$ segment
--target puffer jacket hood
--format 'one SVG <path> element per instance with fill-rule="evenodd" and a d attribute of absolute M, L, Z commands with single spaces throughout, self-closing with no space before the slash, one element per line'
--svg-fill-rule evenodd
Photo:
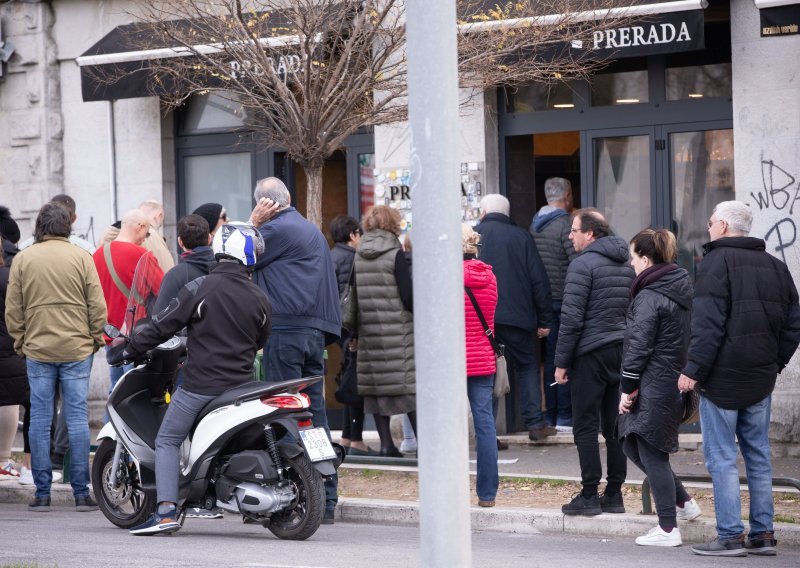
<path fill-rule="evenodd" d="M 548 205 L 541 208 L 536 214 L 533 219 L 531 227 L 532 231 L 536 232 L 540 232 L 551 222 L 560 217 L 568 215 L 566 210 Z"/>
<path fill-rule="evenodd" d="M 478 262 L 464 261 L 464 273 L 465 285 L 473 289 L 481 289 L 491 285 L 496 285 L 496 280 L 493 274 L 491 266 L 483 262 Z"/>
<path fill-rule="evenodd" d="M 690 282 L 686 275 L 686 271 L 682 269 L 677 269 L 666 274 L 656 281 L 645 288 L 665 296 L 675 302 L 683 308 L 690 309 L 692 305 L 692 296 L 693 290 Z"/>
<path fill-rule="evenodd" d="M 601 238 L 593 242 L 584 249 L 583 253 L 592 252 L 599 253 L 613 261 L 619 263 L 626 263 L 629 259 L 629 247 L 627 242 L 620 237 L 613 235 Z"/>
<path fill-rule="evenodd" d="M 357 254 L 368 260 L 374 259 L 388 251 L 399 248 L 399 238 L 391 232 L 379 229 L 375 229 L 364 234 L 361 239 Z"/>

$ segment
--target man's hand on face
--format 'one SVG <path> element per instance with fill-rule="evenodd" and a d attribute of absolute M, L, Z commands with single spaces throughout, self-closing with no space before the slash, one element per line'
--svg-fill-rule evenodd
<path fill-rule="evenodd" d="M 279 205 L 270 199 L 262 197 L 256 205 L 251 214 L 250 219 L 251 224 L 257 227 L 268 221 L 277 213 L 280 208 Z"/>

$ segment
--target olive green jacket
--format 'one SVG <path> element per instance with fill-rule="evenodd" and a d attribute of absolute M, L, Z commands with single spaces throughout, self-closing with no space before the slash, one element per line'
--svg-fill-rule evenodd
<path fill-rule="evenodd" d="M 33 360 L 50 363 L 79 361 L 89 357 L 103 345 L 103 326 L 106 321 L 106 306 L 101 286 L 91 255 L 62 237 L 45 237 L 44 242 L 37 243 L 18 253 L 11 268 L 6 300 L 6 323 L 17 353 Z"/>

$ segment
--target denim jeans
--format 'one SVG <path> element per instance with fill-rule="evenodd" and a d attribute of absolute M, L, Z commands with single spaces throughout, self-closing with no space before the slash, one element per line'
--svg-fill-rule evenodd
<path fill-rule="evenodd" d="M 525 424 L 528 429 L 539 428 L 546 425 L 542 410 L 541 379 L 537 340 L 534 333 L 513 326 L 495 325 L 495 334 L 498 341 L 505 345 L 505 352 L 507 361 L 516 371 L 519 388 L 519 401 L 520 413 Z"/>
<path fill-rule="evenodd" d="M 770 419 L 771 395 L 759 402 L 743 409 L 733 410 L 720 408 L 707 398 L 702 397 L 700 406 L 704 456 L 707 468 L 712 478 L 718 538 L 724 540 L 737 537 L 745 532 L 741 516 L 741 503 L 737 462 L 737 438 L 744 460 L 750 496 L 749 533 L 750 537 L 766 532 L 772 532 L 774 508 L 772 492 L 772 471 L 770 446 L 768 434 Z"/>
<path fill-rule="evenodd" d="M 499 481 L 497 458 L 498 457 L 495 422 L 492 410 L 492 403 L 494 375 L 484 375 L 467 377 L 467 392 L 472 414 L 476 439 L 477 469 L 476 491 L 480 501 L 494 501 L 497 493 Z"/>
<path fill-rule="evenodd" d="M 266 381 L 276 382 L 306 377 L 325 375 L 323 357 L 325 345 L 324 332 L 311 328 L 294 328 L 290 329 L 273 329 L 264 348 L 264 364 Z M 330 438 L 324 396 L 324 381 L 319 381 L 303 391 L 309 396 L 311 404 L 312 422 L 315 427 L 323 427 Z M 333 511 L 338 501 L 338 475 L 333 476 L 325 481 L 326 503 L 326 510 Z"/>
<path fill-rule="evenodd" d="M 31 450 L 32 472 L 36 488 L 35 497 L 49 497 L 51 492 L 52 474 L 52 464 L 50 454 L 50 445 L 54 403 L 56 389 L 60 387 L 62 398 L 62 410 L 65 414 L 71 455 L 70 466 L 70 479 L 74 497 L 88 496 L 90 435 L 88 420 L 88 404 L 87 399 L 93 356 L 83 360 L 71 362 L 49 363 L 27 359 L 27 370 L 30 387 L 31 415 L 29 435 Z"/>
<path fill-rule="evenodd" d="M 182 444 L 189 434 L 195 420 L 207 403 L 217 397 L 213 395 L 202 395 L 186 391 L 180 387 L 175 390 L 157 435 L 155 445 L 155 460 L 157 495 L 157 502 L 178 503 L 180 468 L 180 452 Z"/>
<path fill-rule="evenodd" d="M 544 374 L 543 379 L 546 409 L 545 414 L 548 425 L 553 426 L 572 426 L 571 396 L 570 395 L 569 384 L 550 386 L 554 381 L 555 369 L 554 359 L 560 326 L 560 320 L 561 302 L 553 302 L 553 322 L 550 328 L 550 332 L 545 341 L 545 346 L 543 360 Z"/>

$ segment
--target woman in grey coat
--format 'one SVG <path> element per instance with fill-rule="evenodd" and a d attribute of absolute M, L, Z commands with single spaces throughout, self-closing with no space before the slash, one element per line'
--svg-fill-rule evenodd
<path fill-rule="evenodd" d="M 687 272 L 673 263 L 678 253 L 675 235 L 666 229 L 643 229 L 630 242 L 631 263 L 637 276 L 631 287 L 631 301 L 627 314 L 622 363 L 621 394 L 617 427 L 625 454 L 649 477 L 658 515 L 658 525 L 635 540 L 636 544 L 647 546 L 680 546 L 682 542 L 676 519 L 692 520 L 701 514 L 699 508 L 672 471 L 668 454 L 678 451 L 678 433 L 683 407 L 683 398 L 677 387 L 677 380 L 686 361 L 690 336 L 692 289 Z"/>

